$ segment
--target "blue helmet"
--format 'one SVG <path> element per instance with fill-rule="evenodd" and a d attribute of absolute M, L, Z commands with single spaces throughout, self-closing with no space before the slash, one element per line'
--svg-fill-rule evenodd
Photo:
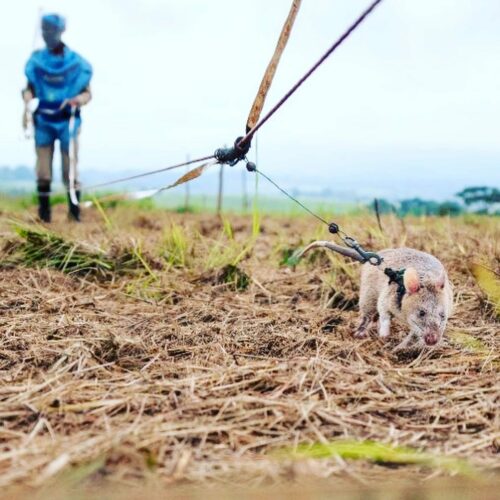
<path fill-rule="evenodd" d="M 61 35 L 65 30 L 66 26 L 66 22 L 64 17 L 57 14 L 47 14 L 42 17 L 41 24 L 42 36 L 46 44 L 48 49 L 53 49 L 57 47 L 61 42 Z"/>
<path fill-rule="evenodd" d="M 65 31 L 66 25 L 66 21 L 64 17 L 58 14 L 53 13 L 51 14 L 47 14 L 43 16 L 41 21 L 42 29 L 46 28 L 50 28 L 55 29 L 61 33 Z"/>

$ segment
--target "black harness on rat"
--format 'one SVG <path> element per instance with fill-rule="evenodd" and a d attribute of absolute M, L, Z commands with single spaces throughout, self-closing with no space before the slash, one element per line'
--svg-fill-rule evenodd
<path fill-rule="evenodd" d="M 406 292 L 406 289 L 403 281 L 405 269 L 401 269 L 396 271 L 390 268 L 385 268 L 384 272 L 389 278 L 389 285 L 393 283 L 397 283 L 397 296 L 396 294 L 398 308 L 401 309 L 402 305 L 402 301 L 404 296 Z"/>

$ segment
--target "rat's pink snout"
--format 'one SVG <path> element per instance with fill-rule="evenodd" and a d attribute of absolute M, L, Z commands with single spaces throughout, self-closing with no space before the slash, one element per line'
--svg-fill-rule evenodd
<path fill-rule="evenodd" d="M 439 334 L 434 332 L 431 332 L 424 336 L 424 340 L 427 346 L 432 346 L 437 344 L 439 340 Z"/>

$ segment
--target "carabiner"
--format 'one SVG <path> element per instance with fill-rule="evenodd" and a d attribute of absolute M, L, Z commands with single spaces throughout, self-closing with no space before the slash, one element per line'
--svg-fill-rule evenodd
<path fill-rule="evenodd" d="M 363 259 L 363 263 L 368 262 L 372 265 L 377 266 L 383 262 L 383 258 L 378 255 L 377 253 L 364 250 L 360 244 L 353 238 L 346 235 L 343 239 L 347 246 L 354 249 Z"/>

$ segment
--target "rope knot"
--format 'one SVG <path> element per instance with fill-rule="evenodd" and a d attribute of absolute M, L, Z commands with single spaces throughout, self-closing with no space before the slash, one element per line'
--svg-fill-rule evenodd
<path fill-rule="evenodd" d="M 242 141 L 243 137 L 238 137 L 235 141 L 233 146 L 228 148 L 220 148 L 215 151 L 214 156 L 220 164 L 227 164 L 230 166 L 234 166 L 240 161 L 244 160 L 251 146 L 251 141 Z"/>

